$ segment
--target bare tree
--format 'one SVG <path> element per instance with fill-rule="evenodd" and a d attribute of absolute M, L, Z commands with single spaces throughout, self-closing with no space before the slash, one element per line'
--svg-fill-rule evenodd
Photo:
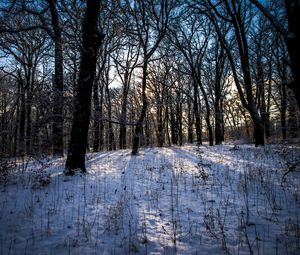
<path fill-rule="evenodd" d="M 204 82 L 206 86 L 207 93 L 209 94 L 213 105 L 214 111 L 214 128 L 215 144 L 221 144 L 224 140 L 224 117 L 223 108 L 225 99 L 228 93 L 227 89 L 228 83 L 229 71 L 229 67 L 226 54 L 216 35 L 212 39 L 211 43 L 206 55 L 204 62 L 204 69 L 203 73 L 205 73 L 204 77 Z"/>
<path fill-rule="evenodd" d="M 147 83 L 147 72 L 150 59 L 155 52 L 166 33 L 167 27 L 169 23 L 171 12 L 175 6 L 176 0 L 159 0 L 155 1 L 149 0 L 144 1 L 136 0 L 131 3 L 127 2 L 126 8 L 129 10 L 129 14 L 133 19 L 132 25 L 128 31 L 137 38 L 141 44 L 142 56 L 142 108 L 138 119 L 136 125 L 132 146 L 132 154 L 137 155 L 144 121 L 147 111 L 147 97 L 146 93 Z"/>
<path fill-rule="evenodd" d="M 50 8 L 51 16 L 51 22 L 52 26 L 53 34 L 51 32 L 51 36 L 54 42 L 55 48 L 55 72 L 54 76 L 53 97 L 53 132 L 53 155 L 62 156 L 64 152 L 63 137 L 63 87 L 64 89 L 63 80 L 63 51 L 62 34 L 62 30 L 57 9 L 57 0 L 47 0 Z"/>
<path fill-rule="evenodd" d="M 88 0 L 83 22 L 82 35 L 82 45 L 80 67 L 79 75 L 74 102 L 74 110 L 72 127 L 66 164 L 66 175 L 73 175 L 75 170 L 79 168 L 82 172 L 86 172 L 85 163 L 85 156 L 87 145 L 88 132 L 91 108 L 91 100 L 92 90 L 95 74 L 97 60 L 98 50 L 102 43 L 104 35 L 98 31 L 97 26 L 100 10 L 101 2 L 99 1 Z"/>
<path fill-rule="evenodd" d="M 130 89 L 131 79 L 134 71 L 137 67 L 140 48 L 141 47 L 130 42 L 131 38 L 130 37 L 126 39 L 126 48 L 123 47 L 116 51 L 113 57 L 118 74 L 121 80 L 122 86 L 123 88 L 121 104 L 120 122 L 119 141 L 119 145 L 120 149 L 125 149 L 127 145 L 126 139 L 127 135 L 127 119 L 128 101 L 128 97 Z"/>
<path fill-rule="evenodd" d="M 207 1 L 208 5 L 203 6 L 206 8 L 205 14 L 210 18 L 221 43 L 227 55 L 232 71 L 234 80 L 241 99 L 242 105 L 246 108 L 250 115 L 254 126 L 254 132 L 255 146 L 264 145 L 264 130 L 261 117 L 255 104 L 253 92 L 253 87 L 249 57 L 249 50 L 246 32 L 249 25 L 249 21 L 251 21 L 251 16 L 249 17 L 248 7 L 243 0 L 235 0 L 231 2 L 224 0 L 217 5 L 213 5 L 212 1 Z M 237 67 L 232 50 L 229 46 L 226 28 L 224 31 L 224 24 L 228 23 L 232 25 L 233 30 L 238 47 L 239 58 L 242 77 L 242 85 L 237 71 Z M 218 20 L 219 17 L 221 21 Z"/>
<path fill-rule="evenodd" d="M 182 26 L 178 26 L 172 32 L 171 30 L 172 35 L 170 38 L 173 43 L 186 59 L 189 65 L 190 71 L 193 87 L 193 105 L 195 120 L 196 131 L 197 141 L 200 145 L 202 143 L 201 130 L 200 110 L 199 108 L 200 104 L 199 99 L 199 90 L 200 88 L 203 97 L 206 109 L 206 113 L 205 118 L 209 135 L 209 144 L 213 146 L 213 134 L 212 127 L 210 119 L 210 106 L 207 94 L 205 90 L 204 85 L 202 81 L 202 71 L 203 59 L 205 55 L 209 39 L 210 33 L 208 28 L 207 23 L 203 17 L 202 19 L 193 15 L 188 16 L 190 17 L 185 17 L 186 22 L 182 22 Z"/>
<path fill-rule="evenodd" d="M 31 153 L 32 123 L 32 115 L 35 91 L 37 86 L 36 81 L 37 79 L 38 67 L 44 55 L 45 50 L 49 49 L 49 43 L 45 35 L 44 31 L 38 30 L 23 31 L 2 34 L 0 41 L 0 46 L 3 52 L 14 59 L 14 65 L 11 61 L 11 66 L 3 69 L 7 72 L 13 74 L 18 81 L 18 92 L 19 96 L 18 100 L 20 109 L 19 112 L 19 133 L 18 145 L 20 153 Z M 34 21 L 33 17 L 29 17 L 25 22 L 21 17 L 18 18 L 29 27 Z"/>
<path fill-rule="evenodd" d="M 283 24 L 274 16 L 271 13 L 263 4 L 256 0 L 250 0 L 269 20 L 271 23 L 281 35 L 284 39 L 289 53 L 290 61 L 290 65 L 294 79 L 291 83 L 287 84 L 289 88 L 293 90 L 295 97 L 297 101 L 298 107 L 300 110 L 300 74 L 299 70 L 300 62 L 300 53 L 299 49 L 300 41 L 300 33 L 299 29 L 300 19 L 300 2 L 296 0 L 284 0 L 285 7 L 288 24 L 288 28 L 286 29 L 284 24 Z"/>

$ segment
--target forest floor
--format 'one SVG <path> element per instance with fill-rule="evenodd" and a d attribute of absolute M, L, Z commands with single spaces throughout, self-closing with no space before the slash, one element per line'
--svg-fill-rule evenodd
<path fill-rule="evenodd" d="M 36 160 L 19 163 L 16 170 L 0 182 L 0 254 L 136 254 L 300 254 L 300 147 L 295 145 L 269 145 L 257 148 L 251 145 L 233 145 L 228 144 L 213 147 L 189 145 L 181 147 L 149 148 L 142 149 L 138 156 L 131 156 L 129 150 L 87 154 L 88 175 L 77 174 L 71 178 L 63 175 L 65 158 Z"/>

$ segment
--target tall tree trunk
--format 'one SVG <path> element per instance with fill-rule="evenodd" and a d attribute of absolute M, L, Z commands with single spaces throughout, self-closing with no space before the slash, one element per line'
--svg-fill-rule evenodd
<path fill-rule="evenodd" d="M 222 144 L 222 114 L 220 105 L 221 97 L 221 92 L 220 75 L 218 71 L 216 71 L 216 75 L 215 94 L 215 100 L 214 104 L 215 118 L 215 144 L 217 145 Z M 218 62 L 216 68 L 217 70 L 218 68 Z"/>
<path fill-rule="evenodd" d="M 260 117 L 257 111 L 256 107 L 253 102 L 253 104 L 249 105 L 248 110 L 252 119 L 254 127 L 254 134 L 253 132 L 255 142 L 255 146 L 264 145 L 264 127 Z"/>
<path fill-rule="evenodd" d="M 217 145 L 222 144 L 222 114 L 219 107 L 217 101 L 215 104 L 215 144 Z"/>
<path fill-rule="evenodd" d="M 63 140 L 63 47 L 62 42 L 61 29 L 57 10 L 56 5 L 57 0 L 47 0 L 49 4 L 51 15 L 51 19 L 53 31 L 53 37 L 55 48 L 55 69 L 53 89 L 53 122 L 52 126 L 53 146 L 53 156 L 63 156 L 64 151 Z"/>
<path fill-rule="evenodd" d="M 18 149 L 18 153 L 22 154 L 25 153 L 25 130 L 26 112 L 26 100 L 25 102 L 26 97 L 25 88 L 21 72 L 22 71 L 18 70 L 18 75 L 20 90 L 20 111 L 19 130 L 19 139 L 18 143 L 19 147 Z"/>
<path fill-rule="evenodd" d="M 104 121 L 102 117 L 103 115 L 103 107 L 104 95 L 103 86 L 100 86 L 100 95 L 99 112 L 99 116 L 100 120 L 99 125 L 100 130 L 99 133 L 99 149 L 102 150 L 104 149 Z"/>
<path fill-rule="evenodd" d="M 116 150 L 115 138 L 114 137 L 114 132 L 112 124 L 112 109 L 110 93 L 109 86 L 108 87 L 109 83 L 108 79 L 109 77 L 109 67 L 106 69 L 108 69 L 106 75 L 105 79 L 107 79 L 105 82 L 106 87 L 106 91 L 108 110 L 107 108 L 108 114 L 108 149 L 109 151 Z"/>
<path fill-rule="evenodd" d="M 189 143 L 193 143 L 193 114 L 191 108 L 192 108 L 191 103 L 191 101 L 189 97 L 188 98 L 188 102 L 187 100 L 188 108 L 188 141 Z"/>
<path fill-rule="evenodd" d="M 215 112 L 215 145 L 222 144 L 223 138 L 223 119 L 222 106 L 221 93 L 222 93 L 221 89 L 222 75 L 224 71 L 225 60 L 226 56 L 224 53 L 224 48 L 220 46 L 219 42 L 218 44 L 217 42 L 216 57 L 215 80 L 214 92 L 215 92 L 214 110 Z"/>
<path fill-rule="evenodd" d="M 197 144 L 202 144 L 202 137 L 201 122 L 201 118 L 199 109 L 200 103 L 198 100 L 199 94 L 198 84 L 195 75 L 197 74 L 192 74 L 193 90 L 193 107 L 195 119 L 195 124 L 196 132 Z"/>
<path fill-rule="evenodd" d="M 132 155 L 137 155 L 139 146 L 140 140 L 142 133 L 143 123 L 146 116 L 147 108 L 147 100 L 146 89 L 147 73 L 148 61 L 146 57 L 144 57 L 144 62 L 142 70 L 143 74 L 142 75 L 142 107 L 141 111 L 140 116 L 136 124 L 136 126 L 133 138 L 132 151 Z"/>
<path fill-rule="evenodd" d="M 299 69 L 300 65 L 300 47 L 299 49 L 300 41 L 300 30 L 299 26 L 300 22 L 300 5 L 299 1 L 295 0 L 285 0 L 285 4 L 288 20 L 288 24 L 290 35 L 285 37 L 285 39 L 290 58 L 290 65 L 292 72 L 294 80 L 290 85 L 289 83 L 289 88 L 293 90 L 298 106 L 298 110 L 300 110 L 300 73 Z"/>
<path fill-rule="evenodd" d="M 150 146 L 151 142 L 150 124 L 149 121 L 148 116 L 146 116 L 145 125 L 145 132 L 144 136 L 145 138 L 145 142 L 146 146 Z"/>
<path fill-rule="evenodd" d="M 208 98 L 205 90 L 202 84 L 201 77 L 201 75 L 200 72 L 198 76 L 196 76 L 197 88 L 199 84 L 199 86 L 201 90 L 204 100 L 206 109 L 205 121 L 207 126 L 209 139 L 209 145 L 212 146 L 213 146 L 213 130 L 210 119 L 210 108 Z M 201 121 L 200 123 L 200 132 L 201 130 Z M 200 133 L 201 135 L 201 132 Z"/>
<path fill-rule="evenodd" d="M 210 110 L 208 110 L 207 109 L 206 114 L 205 120 L 207 125 L 208 131 L 209 145 L 212 146 L 213 146 L 213 130 L 210 119 Z"/>
<path fill-rule="evenodd" d="M 135 122 L 136 110 L 136 106 L 135 108 L 133 104 L 131 104 L 129 118 L 130 116 L 130 123 L 134 123 Z M 129 134 L 130 134 L 129 138 L 132 142 L 133 140 L 133 139 L 135 131 L 135 126 L 131 126 L 131 128 Z"/>
<path fill-rule="evenodd" d="M 176 94 L 177 98 L 176 103 L 176 114 L 177 118 L 178 134 L 178 142 L 181 147 L 183 144 L 183 138 L 182 121 L 182 105 L 181 96 L 179 91 L 177 91 Z"/>
<path fill-rule="evenodd" d="M 28 91 L 26 103 L 26 152 L 27 154 L 31 154 L 31 143 L 32 143 L 31 139 L 32 127 L 32 123 L 31 118 L 32 118 L 31 114 L 32 110 L 32 99 L 31 92 Z"/>
<path fill-rule="evenodd" d="M 157 111 L 157 137 L 158 145 L 159 147 L 163 147 L 164 143 L 164 132 L 163 115 L 163 111 L 162 106 L 160 102 L 158 102 Z"/>
<path fill-rule="evenodd" d="M 32 107 L 33 93 L 34 73 L 32 66 L 29 66 L 27 72 L 25 72 L 26 74 L 26 152 L 27 154 L 31 154 L 31 147 L 32 141 L 31 137 L 32 131 Z"/>
<path fill-rule="evenodd" d="M 168 145 L 170 146 L 172 145 L 171 140 L 169 129 L 169 121 L 170 123 L 169 114 L 170 116 L 169 111 L 169 107 L 166 107 L 165 110 L 166 126 L 166 133 L 168 141 Z"/>
<path fill-rule="evenodd" d="M 262 125 L 267 138 L 270 137 L 269 122 L 269 114 L 267 110 L 265 94 L 265 90 L 264 77 L 263 67 L 261 61 L 260 56 L 258 56 L 257 65 L 257 82 L 258 100 L 258 104 L 257 106 L 259 109 L 261 117 Z"/>
<path fill-rule="evenodd" d="M 221 141 L 224 142 L 225 142 L 225 128 L 224 113 L 222 109 L 221 118 Z M 220 108 L 223 109 L 223 104 L 224 106 L 223 100 L 221 100 L 220 105 L 221 105 Z"/>
<path fill-rule="evenodd" d="M 127 118 L 127 105 L 128 101 L 129 85 L 129 74 L 127 70 L 124 76 L 124 86 L 122 99 L 121 112 L 120 122 L 121 122 L 120 126 L 119 137 L 119 145 L 120 149 L 125 149 L 126 147 L 126 136 L 127 130 L 126 126 Z"/>
<path fill-rule="evenodd" d="M 175 112 L 172 106 L 171 105 L 170 112 L 170 118 L 171 134 L 171 140 L 172 144 L 177 144 L 178 142 L 178 132 L 176 116 Z"/>
<path fill-rule="evenodd" d="M 98 50 L 103 40 L 104 36 L 97 31 L 97 26 L 100 9 L 100 5 L 101 1 L 87 0 L 87 5 L 83 22 L 82 37 L 82 45 L 79 75 L 74 102 L 74 110 L 72 126 L 67 159 L 65 169 L 66 167 L 66 174 L 72 175 L 76 169 L 80 169 L 82 172 L 86 172 L 85 161 L 85 156 L 87 144 L 88 131 L 90 119 L 91 107 L 91 99 L 93 83 L 95 75 Z"/>
<path fill-rule="evenodd" d="M 292 90 L 288 89 L 287 91 L 288 103 L 288 132 L 288 137 L 292 139 L 298 137 L 298 123 L 297 108 L 297 104 L 295 101 Z"/>
<path fill-rule="evenodd" d="M 15 157 L 17 155 L 18 149 L 19 139 L 18 141 L 19 128 L 20 122 L 19 124 L 20 114 L 20 107 L 21 89 L 21 85 L 19 81 L 18 82 L 17 96 L 16 113 L 16 118 L 15 122 L 16 122 L 15 126 L 14 135 L 14 139 L 13 156 Z"/>
<path fill-rule="evenodd" d="M 101 117 L 100 113 L 99 94 L 98 87 L 99 87 L 97 78 L 96 81 L 94 83 L 93 95 L 94 111 L 94 129 L 93 148 L 93 152 L 98 152 L 99 150 L 100 131 L 100 117 Z"/>
<path fill-rule="evenodd" d="M 290 65 L 292 70 L 293 76 L 294 79 L 292 83 L 288 84 L 288 86 L 294 93 L 295 98 L 298 106 L 298 111 L 300 108 L 300 78 L 299 69 L 298 71 L 300 64 L 300 51 L 299 47 L 300 43 L 299 37 L 297 41 L 287 40 L 288 41 L 287 43 L 288 49 L 290 53 L 291 64 Z M 300 16 L 300 14 L 297 15 Z"/>

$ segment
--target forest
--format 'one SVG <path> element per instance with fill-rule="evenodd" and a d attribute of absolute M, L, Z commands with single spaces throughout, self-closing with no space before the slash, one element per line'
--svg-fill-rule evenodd
<path fill-rule="evenodd" d="M 77 144 L 82 144 L 78 150 L 96 151 L 132 148 L 133 153 L 137 153 L 139 146 L 182 144 L 188 142 L 220 144 L 224 141 L 242 139 L 256 145 L 263 145 L 268 142 L 294 141 L 299 135 L 299 89 L 297 71 L 299 55 L 298 44 L 298 9 L 293 10 L 293 1 L 280 1 L 264 6 L 258 1 L 126 1 L 101 1 L 91 4 L 90 8 L 98 13 L 90 13 L 84 1 L 1 1 L 1 53 L 1 95 L 1 155 L 6 156 L 33 155 L 62 155 Z M 86 17 L 86 28 L 82 21 Z"/>
<path fill-rule="evenodd" d="M 299 197 L 300 193 L 300 71 L 300 3 L 296 0 L 89 0 L 1 0 L 0 5 L 0 191 L 0 230 L 0 254 L 212 254 L 297 254 L 300 249 Z M 20 219 L 13 225 L 9 225 L 17 214 Z"/>

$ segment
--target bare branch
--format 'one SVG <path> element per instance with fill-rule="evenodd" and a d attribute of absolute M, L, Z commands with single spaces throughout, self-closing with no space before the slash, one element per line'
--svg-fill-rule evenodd
<path fill-rule="evenodd" d="M 290 33 L 284 28 L 276 18 L 276 17 L 273 16 L 260 2 L 256 0 L 250 0 L 250 2 L 254 4 L 264 15 L 278 31 L 285 39 L 289 37 Z"/>

